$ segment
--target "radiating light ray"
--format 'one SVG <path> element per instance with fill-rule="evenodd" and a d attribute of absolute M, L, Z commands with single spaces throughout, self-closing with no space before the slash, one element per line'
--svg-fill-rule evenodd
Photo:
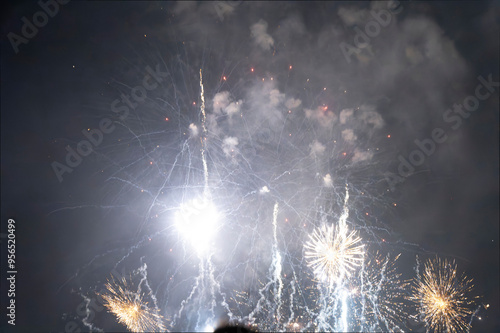
<path fill-rule="evenodd" d="M 470 325 L 466 318 L 472 315 L 474 311 L 472 307 L 475 302 L 470 296 L 473 286 L 472 279 L 467 278 L 464 274 L 459 275 L 457 271 L 457 266 L 454 260 L 450 262 L 446 259 L 437 258 L 429 260 L 424 265 L 423 272 L 415 278 L 410 299 L 417 304 L 417 308 L 423 318 L 428 329 L 439 332 L 448 332 L 452 333 L 466 331 L 470 330 Z"/>

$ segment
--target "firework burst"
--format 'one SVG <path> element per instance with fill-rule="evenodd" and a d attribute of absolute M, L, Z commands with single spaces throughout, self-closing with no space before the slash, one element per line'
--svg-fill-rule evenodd
<path fill-rule="evenodd" d="M 468 296 L 473 287 L 472 280 L 467 278 L 464 274 L 460 275 L 457 272 L 457 267 L 454 261 L 443 260 L 436 258 L 427 262 L 421 275 L 416 278 L 413 287 L 413 293 L 410 299 L 417 303 L 418 310 L 423 317 L 427 327 L 431 330 L 438 332 L 453 332 L 468 331 L 471 325 L 467 322 L 467 317 L 471 316 L 473 312 L 472 307 L 475 301 Z"/>
<path fill-rule="evenodd" d="M 361 239 L 355 229 L 349 233 L 339 226 L 328 225 L 324 225 L 317 229 L 309 236 L 309 240 L 305 245 L 305 257 L 308 261 L 308 265 L 312 268 L 317 276 L 322 280 L 330 283 L 335 282 L 344 277 L 349 277 L 356 268 L 363 263 L 364 247 L 361 243 Z"/>
<path fill-rule="evenodd" d="M 140 291 L 136 292 L 129 290 L 126 279 L 124 277 L 119 283 L 113 279 L 105 284 L 108 293 L 101 295 L 104 300 L 104 304 L 108 309 L 112 313 L 117 317 L 118 322 L 126 326 L 130 331 L 135 332 L 164 331 L 165 328 L 162 322 L 163 317 L 159 314 L 157 309 L 153 309 L 149 307 L 147 302 L 144 301 L 144 295 Z"/>

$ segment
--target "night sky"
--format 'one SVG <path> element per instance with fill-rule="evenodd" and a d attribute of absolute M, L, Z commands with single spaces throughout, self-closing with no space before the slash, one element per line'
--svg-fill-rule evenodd
<path fill-rule="evenodd" d="M 16 331 L 127 331 L 96 297 L 112 275 L 126 277 L 135 293 L 140 283 L 149 307 L 158 309 L 169 331 L 205 331 L 225 320 L 251 323 L 262 330 L 340 330 L 339 316 L 322 319 L 321 300 L 336 299 L 336 292 L 325 296 L 304 248 L 315 229 L 338 224 L 347 208 L 347 227 L 361 236 L 366 258 L 375 258 L 375 253 L 400 255 L 396 267 L 401 280 L 413 280 L 425 261 L 438 257 L 456 262 L 459 271 L 475 281 L 471 297 L 477 296 L 471 332 L 500 332 L 499 275 L 499 45 L 500 1 L 424 2 L 256 2 L 234 1 L 204 2 L 70 2 L 50 7 L 46 16 L 37 2 L 10 2 L 2 11 L 1 88 L 1 326 Z M 9 219 L 15 220 L 15 327 L 8 324 L 7 244 Z M 182 214 L 201 197 L 208 198 L 217 213 L 216 223 L 207 210 L 183 220 Z M 395 325 L 357 323 L 349 316 L 349 329 L 388 330 Z M 424 324 L 407 316 L 396 324 L 408 331 L 425 331 Z M 43 21 L 35 33 L 25 26 L 35 18 Z M 405 300 L 410 315 L 416 315 L 415 304 Z M 205 113 L 200 86 L 200 68 L 203 75 Z M 402 296 L 410 296 L 412 286 L 406 286 Z"/>

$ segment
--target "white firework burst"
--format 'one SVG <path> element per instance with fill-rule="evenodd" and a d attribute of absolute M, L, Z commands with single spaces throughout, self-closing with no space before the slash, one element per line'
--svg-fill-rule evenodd
<path fill-rule="evenodd" d="M 356 230 L 349 231 L 338 224 L 336 228 L 334 225 L 324 225 L 317 229 L 309 236 L 309 240 L 305 245 L 305 257 L 308 262 L 308 266 L 312 268 L 319 279 L 326 282 L 333 283 L 345 277 L 350 277 L 354 270 L 362 264 L 364 256 L 364 247 Z"/>

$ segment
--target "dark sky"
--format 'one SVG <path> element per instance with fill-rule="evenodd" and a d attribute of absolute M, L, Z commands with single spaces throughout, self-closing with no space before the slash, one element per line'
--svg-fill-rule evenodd
<path fill-rule="evenodd" d="M 201 150 L 206 149 L 209 189 L 224 219 L 211 258 L 222 294 L 236 289 L 250 293 L 248 304 L 258 300 L 258 287 L 270 277 L 273 205 L 280 205 L 278 248 L 283 258 L 283 273 L 299 275 L 298 284 L 304 286 L 308 268 L 303 258 L 303 245 L 314 228 L 339 220 L 347 182 L 350 193 L 349 225 L 359 231 L 369 250 L 402 254 L 400 271 L 406 279 L 415 277 L 416 256 L 423 261 L 436 256 L 456 260 L 459 270 L 474 279 L 474 294 L 483 296 L 478 304 L 490 304 L 489 310 L 480 309 L 470 332 L 492 332 L 500 329 L 499 280 L 499 135 L 499 40 L 500 6 L 498 1 L 405 2 L 394 8 L 385 3 L 301 2 L 70 2 L 61 6 L 31 38 L 13 48 L 12 33 L 21 37 L 25 16 L 30 23 L 41 8 L 36 2 L 10 2 L 2 12 L 1 89 L 1 127 L 2 327 L 6 327 L 7 288 L 5 283 L 8 218 L 16 220 L 16 326 L 17 330 L 66 331 L 70 321 L 85 331 L 92 327 L 107 331 L 126 329 L 102 310 L 86 323 L 79 304 L 100 289 L 114 268 L 136 278 L 145 273 L 162 314 L 171 320 L 195 283 L 199 258 L 173 226 L 177 208 L 203 192 L 205 178 Z M 103 119 L 114 126 L 72 172 L 62 174 L 61 182 L 52 168 L 55 161 L 64 164 L 68 146 L 74 149 L 86 137 L 82 132 L 102 128 Z M 147 91 L 147 97 L 130 108 L 120 96 L 141 88 L 151 71 L 160 71 L 160 85 Z M 206 327 L 195 325 L 196 303 L 192 303 L 172 329 L 192 330 Z M 471 111 L 453 111 L 454 105 L 477 99 L 477 87 L 485 80 L 494 84 L 479 91 L 488 95 Z M 447 138 L 427 155 L 418 152 L 416 141 L 429 143 L 435 130 Z M 410 176 L 398 174 L 398 166 L 412 157 L 424 157 Z M 199 78 L 200 67 L 203 71 L 207 133 L 203 132 Z M 357 35 L 371 26 L 379 26 L 365 44 L 357 44 Z M 380 25 L 369 11 L 389 13 L 390 22 Z M 125 116 L 111 107 L 115 101 L 130 112 Z M 198 289 L 197 300 L 202 307 L 208 296 Z M 400 183 L 387 183 L 398 176 Z"/>

